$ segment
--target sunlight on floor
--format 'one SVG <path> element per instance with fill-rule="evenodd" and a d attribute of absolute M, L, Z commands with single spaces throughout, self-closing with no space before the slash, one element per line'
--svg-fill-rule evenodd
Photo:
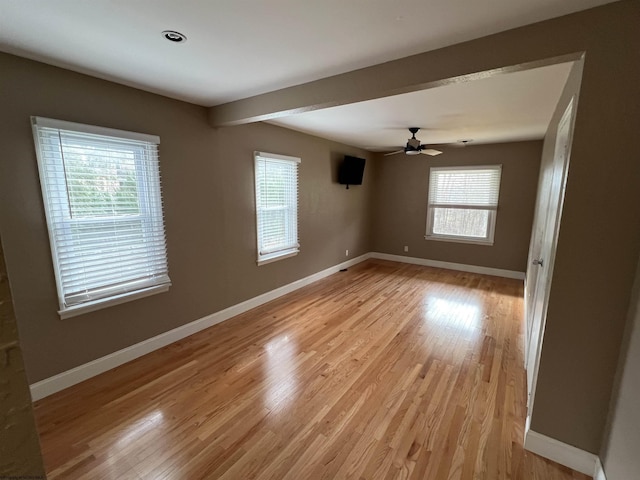
<path fill-rule="evenodd" d="M 427 299 L 427 313 L 429 318 L 433 318 L 437 323 L 448 326 L 453 328 L 471 331 L 480 327 L 481 318 L 481 308 L 479 304 L 470 302 L 468 298 L 463 301 L 433 297 Z"/>
<path fill-rule="evenodd" d="M 266 344 L 267 358 L 265 373 L 266 378 L 265 383 L 265 399 L 264 406 L 271 410 L 285 407 L 294 399 L 297 388 L 296 363 L 297 345 L 288 335 L 276 337 Z"/>
<path fill-rule="evenodd" d="M 159 427 L 164 421 L 164 416 L 162 411 L 158 410 L 154 410 L 136 422 L 124 431 L 117 442 L 117 446 L 121 448 L 132 442 L 137 440 L 144 435 Z"/>

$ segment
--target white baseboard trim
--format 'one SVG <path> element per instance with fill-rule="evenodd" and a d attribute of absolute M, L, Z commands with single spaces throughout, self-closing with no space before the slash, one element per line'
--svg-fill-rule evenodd
<path fill-rule="evenodd" d="M 367 253 L 283 286 L 189 323 L 79 366 L 30 385 L 32 400 L 36 401 L 102 373 L 203 330 L 312 283 L 365 260 L 369 258 L 371 254 Z"/>
<path fill-rule="evenodd" d="M 479 266 L 440 261 L 420 258 L 389 254 L 376 252 L 371 252 L 369 258 L 374 258 L 405 263 L 434 267 L 452 270 L 468 272 L 496 276 L 524 280 L 525 276 L 524 272 L 513 271 L 488 267 Z"/>
<path fill-rule="evenodd" d="M 524 279 L 524 273 L 499 269 L 387 254 L 371 252 L 344 262 L 222 310 L 143 341 L 30 385 L 32 400 L 36 401 L 154 351 L 247 311 L 317 281 L 341 270 L 371 258 L 375 258 L 399 262 L 505 277 L 509 278 Z"/>
<path fill-rule="evenodd" d="M 525 449 L 560 464 L 587 475 L 593 475 L 596 470 L 599 459 L 596 455 L 531 430 L 528 430 L 525 436 L 525 440 L 524 445 Z"/>
<path fill-rule="evenodd" d="M 600 459 L 599 456 L 596 460 L 596 464 L 594 473 L 593 474 L 593 479 L 596 480 L 606 480 L 606 476 Z"/>

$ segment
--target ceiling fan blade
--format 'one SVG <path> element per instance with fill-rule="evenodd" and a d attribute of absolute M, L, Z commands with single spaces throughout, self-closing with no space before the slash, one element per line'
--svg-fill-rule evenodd
<path fill-rule="evenodd" d="M 438 150 L 432 149 L 422 149 L 420 152 L 420 153 L 425 154 L 432 156 L 436 156 L 442 154 L 443 152 Z"/>
<path fill-rule="evenodd" d="M 397 151 L 384 154 L 384 156 L 388 156 L 393 155 L 400 153 L 404 153 L 404 150 L 399 150 Z"/>
<path fill-rule="evenodd" d="M 467 146 L 473 140 L 459 140 L 455 142 L 443 143 L 432 143 L 429 145 L 443 146 L 455 148 L 463 148 Z"/>

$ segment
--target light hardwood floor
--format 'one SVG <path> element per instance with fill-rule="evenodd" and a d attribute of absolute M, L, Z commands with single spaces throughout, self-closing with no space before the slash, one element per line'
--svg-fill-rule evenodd
<path fill-rule="evenodd" d="M 589 478 L 524 451 L 522 444 L 525 409 L 525 373 L 523 369 L 522 281 L 374 260 L 356 266 L 41 401 L 35 405 L 49 479 L 345 479 L 585 479 Z"/>

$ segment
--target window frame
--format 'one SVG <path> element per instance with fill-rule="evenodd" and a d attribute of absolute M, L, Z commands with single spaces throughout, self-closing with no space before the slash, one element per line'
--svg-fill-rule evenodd
<path fill-rule="evenodd" d="M 295 256 L 300 252 L 299 229 L 299 197 L 298 193 L 299 183 L 299 167 L 302 160 L 298 157 L 289 156 L 264 152 L 254 151 L 254 191 L 256 222 L 256 262 L 258 266 L 263 265 Z M 293 236 L 295 239 L 295 244 L 290 245 L 284 244 L 281 249 L 261 253 L 262 247 L 262 241 L 261 234 L 262 230 L 261 213 L 262 211 L 260 193 L 258 186 L 259 180 L 259 165 L 263 158 L 274 161 L 276 163 L 289 164 L 295 168 L 294 179 L 295 177 L 295 201 L 290 205 L 285 205 L 281 208 L 286 212 L 293 209 L 295 214 L 295 221 L 292 223 L 285 220 L 284 225 L 285 230 L 289 231 L 293 228 Z M 285 213 L 285 219 L 289 217 Z M 285 234 L 285 238 L 289 236 Z"/>
<path fill-rule="evenodd" d="M 494 244 L 498 205 L 499 201 L 500 188 L 502 179 L 502 164 L 494 165 L 478 165 L 430 167 L 429 174 L 427 197 L 427 214 L 425 239 L 429 240 L 490 246 Z M 496 205 L 492 207 L 488 207 L 466 204 L 455 204 L 443 206 L 433 206 L 430 202 L 430 193 L 432 173 L 435 171 L 454 171 L 456 170 L 497 170 L 499 176 L 498 185 L 498 189 L 496 197 Z M 484 237 L 475 237 L 463 235 L 439 234 L 433 232 L 435 212 L 436 208 L 445 208 L 465 210 L 480 210 L 488 212 L 487 227 L 487 235 Z"/>
<path fill-rule="evenodd" d="M 48 232 L 59 306 L 58 314 L 64 319 L 167 291 L 171 285 L 168 273 L 168 257 L 166 251 L 166 232 L 164 226 L 164 210 L 162 206 L 161 185 L 158 156 L 151 144 L 158 146 L 161 140 L 158 136 L 89 125 L 48 118 L 32 116 L 31 121 Z M 64 171 L 64 151 L 61 151 L 61 159 L 51 159 L 57 155 L 45 155 L 42 150 L 46 147 L 41 142 L 41 129 L 81 135 L 76 141 L 82 150 L 83 142 L 88 150 L 92 143 L 90 135 L 104 138 L 93 137 L 95 146 L 102 142 L 116 149 L 122 148 L 117 142 L 130 142 L 133 164 L 135 172 L 138 212 L 131 214 L 100 215 L 75 218 L 69 201 L 51 202 L 49 189 L 59 189 L 70 199 L 67 183 L 68 179 Z M 149 238 L 149 233 L 158 234 L 158 227 L 149 227 L 160 220 L 165 251 L 163 259 L 164 273 L 154 273 L 151 277 L 127 280 L 124 274 L 119 284 L 116 276 L 113 284 L 86 288 L 86 298 L 82 300 L 81 288 L 76 291 L 65 287 L 61 270 L 61 242 L 68 242 L 72 235 L 70 230 L 77 226 L 92 225 L 103 227 L 108 223 L 127 223 L 140 221 L 140 231 L 143 239 Z M 66 231 L 62 236 L 54 233 L 56 228 Z M 148 261 L 149 250 L 143 252 L 144 261 Z M 52 131 L 42 132 L 42 136 L 51 135 Z M 155 164 L 145 160 L 150 157 Z M 74 248 L 78 248 L 79 243 L 74 243 Z M 82 139 L 83 133 L 89 136 Z M 47 169 L 53 173 L 48 174 Z"/>

